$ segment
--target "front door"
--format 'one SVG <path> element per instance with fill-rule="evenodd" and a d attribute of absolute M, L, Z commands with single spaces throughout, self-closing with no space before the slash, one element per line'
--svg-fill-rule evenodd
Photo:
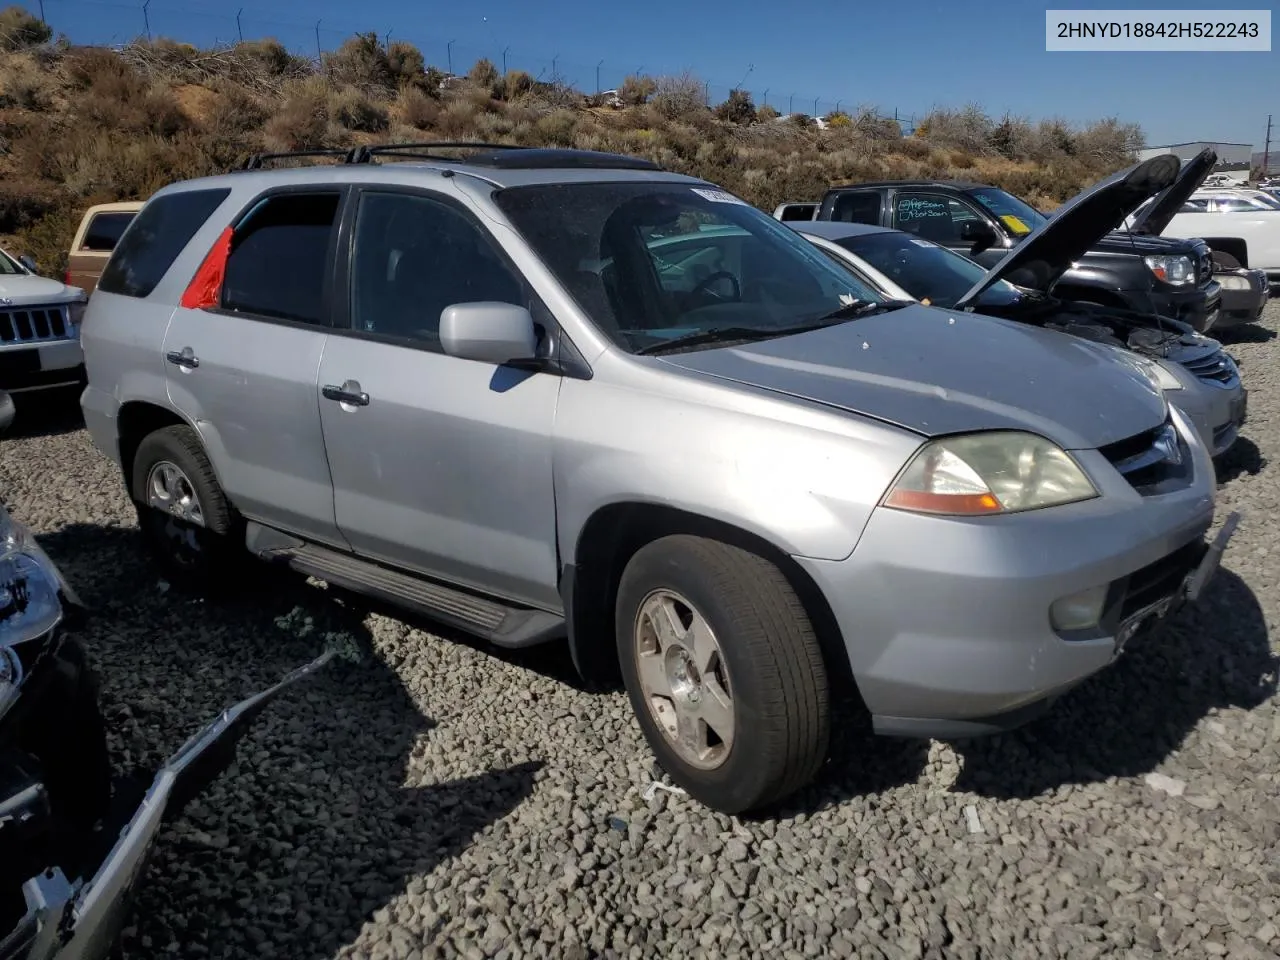
<path fill-rule="evenodd" d="M 350 262 L 348 330 L 335 330 L 320 365 L 321 417 L 333 480 L 337 523 L 356 552 L 372 559 L 537 606 L 558 609 L 555 511 L 552 466 L 552 433 L 561 377 L 445 356 L 438 336 L 442 309 L 460 302 L 499 301 L 531 306 L 532 293 L 480 223 L 457 202 L 441 193 L 369 188 L 356 201 Z"/>
<path fill-rule="evenodd" d="M 328 337 L 328 292 L 341 190 L 305 192 L 288 191 L 264 196 L 236 225 L 217 302 L 203 307 L 178 307 L 163 342 L 170 402 L 196 426 L 228 498 L 244 515 L 324 543 L 345 546 L 335 524 L 332 486 L 321 427 L 316 384 Z"/>

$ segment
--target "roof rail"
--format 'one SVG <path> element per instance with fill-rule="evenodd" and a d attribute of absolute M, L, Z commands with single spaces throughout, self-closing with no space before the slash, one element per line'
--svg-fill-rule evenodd
<path fill-rule="evenodd" d="M 401 151 L 411 151 L 405 154 L 407 158 L 452 161 L 460 161 L 461 158 L 435 155 L 429 152 L 434 149 L 509 150 L 522 149 L 516 145 L 465 141 L 427 141 L 421 142 L 389 143 L 360 146 L 352 149 L 346 163 L 371 163 L 376 155 L 383 154 L 393 155 Z"/>
<path fill-rule="evenodd" d="M 290 158 L 325 157 L 339 157 L 344 158 L 344 162 L 351 162 L 351 156 L 363 148 L 356 148 L 351 150 L 337 149 L 327 149 L 254 154 L 247 158 L 243 164 L 237 169 L 246 171 L 261 169 L 267 161 Z"/>
<path fill-rule="evenodd" d="M 503 169 L 535 169 L 580 168 L 661 170 L 660 165 L 642 158 L 598 151 L 525 147 L 517 145 L 468 142 L 435 141 L 373 145 L 354 148 L 346 163 L 374 163 L 378 155 L 397 156 L 401 159 L 440 161 Z M 478 151 L 465 157 L 449 156 L 434 152 L 442 149 L 463 149 Z"/>

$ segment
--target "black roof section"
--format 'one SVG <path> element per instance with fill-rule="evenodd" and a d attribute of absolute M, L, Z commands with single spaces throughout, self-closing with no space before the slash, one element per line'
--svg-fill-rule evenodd
<path fill-rule="evenodd" d="M 987 187 L 991 185 L 971 181 L 926 179 L 902 179 L 896 180 L 869 181 L 853 184 L 846 184 L 830 187 L 828 192 L 862 189 L 866 188 L 911 186 L 916 187 L 938 187 L 960 189 L 970 189 Z"/>
<path fill-rule="evenodd" d="M 359 146 L 348 150 L 320 150 L 256 154 L 248 158 L 239 170 L 260 170 L 267 161 L 283 159 L 328 157 L 341 158 L 342 164 L 369 164 L 378 162 L 379 158 L 457 163 L 495 169 L 608 169 L 663 170 L 659 164 L 639 157 L 585 150 L 522 147 L 514 145 L 459 141 L 431 141 L 427 142 L 395 143 Z M 470 151 L 469 155 L 452 155 L 439 151 Z"/>

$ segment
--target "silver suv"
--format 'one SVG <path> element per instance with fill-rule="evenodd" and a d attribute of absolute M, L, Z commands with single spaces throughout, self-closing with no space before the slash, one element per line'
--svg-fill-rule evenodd
<path fill-rule="evenodd" d="M 263 157 L 228 175 L 171 185 L 153 196 L 120 240 L 88 309 L 83 335 L 90 384 L 81 403 L 96 445 L 120 465 L 147 540 L 174 577 L 217 585 L 251 574 L 247 553 L 406 606 L 510 648 L 566 638 L 581 673 L 597 682 L 621 674 L 647 741 L 673 780 L 705 804 L 730 813 L 768 805 L 810 780 L 827 753 L 829 687 L 849 673 L 880 734 L 947 737 L 994 732 L 1027 721 L 1065 690 L 1114 661 L 1128 639 L 1198 591 L 1222 552 L 1206 546 L 1215 490 L 1209 454 L 1143 362 L 1117 349 L 1003 320 L 884 299 L 791 229 L 714 185 L 628 157 L 580 152 L 414 144 L 358 149 L 338 163 L 269 170 Z"/>

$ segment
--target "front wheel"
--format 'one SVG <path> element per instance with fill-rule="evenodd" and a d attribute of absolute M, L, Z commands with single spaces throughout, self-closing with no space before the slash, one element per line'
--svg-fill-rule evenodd
<path fill-rule="evenodd" d="M 616 607 L 616 629 L 622 673 L 633 707 L 649 745 L 672 780 L 701 803 L 731 815 L 763 807 L 795 791 L 811 779 L 826 756 L 829 732 L 828 679 L 816 635 L 800 600 L 779 568 L 761 557 L 719 541 L 675 534 L 646 545 L 632 557 L 621 578 Z"/>

